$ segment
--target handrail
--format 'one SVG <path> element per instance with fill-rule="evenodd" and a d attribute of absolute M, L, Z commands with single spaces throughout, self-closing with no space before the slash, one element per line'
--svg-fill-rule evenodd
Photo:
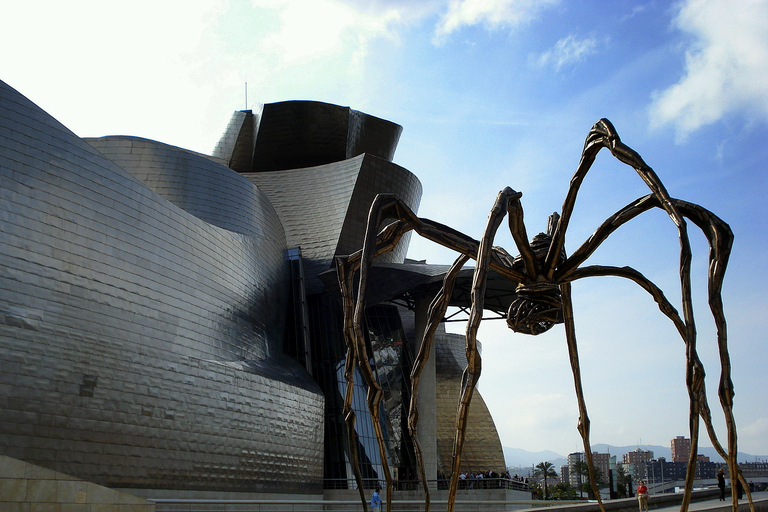
<path fill-rule="evenodd" d="M 476 479 L 459 480 L 459 490 L 493 490 L 504 489 L 528 492 L 530 488 L 528 484 L 523 481 L 504 478 L 484 478 Z M 357 489 L 357 481 L 352 478 L 324 479 L 324 490 L 338 490 Z M 393 483 L 393 490 L 411 491 L 421 489 L 422 484 L 421 480 L 400 480 Z M 377 479 L 363 478 L 363 488 L 371 490 L 378 488 L 385 489 L 385 481 Z M 449 479 L 427 480 L 427 484 L 430 489 L 444 490 L 448 489 Z"/>

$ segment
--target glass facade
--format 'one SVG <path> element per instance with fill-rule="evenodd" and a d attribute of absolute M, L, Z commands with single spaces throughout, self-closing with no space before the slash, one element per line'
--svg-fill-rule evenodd
<path fill-rule="evenodd" d="M 381 427 L 384 434 L 388 460 L 393 479 L 402 482 L 410 482 L 417 478 L 416 464 L 413 446 L 407 428 L 408 409 L 410 398 L 410 369 L 413 361 L 411 345 L 406 338 L 397 307 L 378 305 L 367 309 L 367 346 L 372 368 L 384 395 L 380 411 Z M 314 374 L 326 397 L 325 444 L 325 478 L 327 487 L 354 488 L 356 484 L 351 464 L 346 427 L 343 416 L 344 397 L 347 384 L 344 375 L 346 360 L 346 348 L 341 328 L 342 314 L 340 307 L 332 296 L 325 294 L 309 297 Z M 358 461 L 366 488 L 383 484 L 384 476 L 377 442 L 366 400 L 367 388 L 359 368 L 355 368 L 353 408 L 356 415 L 355 425 L 358 442 Z"/>

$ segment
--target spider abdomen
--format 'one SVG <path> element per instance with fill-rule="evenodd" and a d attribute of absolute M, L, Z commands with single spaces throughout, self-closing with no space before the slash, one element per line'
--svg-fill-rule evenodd
<path fill-rule="evenodd" d="M 560 288 L 554 283 L 543 281 L 534 283 L 526 283 L 518 285 L 516 290 L 517 296 L 510 305 L 507 317 L 507 325 L 515 332 L 526 334 L 537 335 L 547 331 L 554 325 L 563 322 L 562 303 Z"/>

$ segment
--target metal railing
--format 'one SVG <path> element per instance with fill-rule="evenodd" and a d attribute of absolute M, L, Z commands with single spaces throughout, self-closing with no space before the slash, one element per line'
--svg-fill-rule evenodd
<path fill-rule="evenodd" d="M 196 500 L 166 499 L 151 499 L 156 505 L 156 512 L 353 512 L 358 512 L 363 509 L 360 501 L 340 500 Z M 455 507 L 456 512 L 474 512 L 505 511 L 529 508 L 535 506 L 560 505 L 583 502 L 509 501 L 501 500 L 462 500 L 456 502 Z M 425 508 L 424 500 L 393 500 L 391 509 L 395 512 L 423 512 Z M 431 510 L 444 510 L 448 501 L 432 499 L 431 504 Z"/>
<path fill-rule="evenodd" d="M 529 492 L 529 486 L 524 481 L 504 478 L 484 478 L 480 479 L 468 479 L 459 481 L 459 490 L 492 490 L 503 489 Z M 343 478 L 345 479 L 324 479 L 324 489 L 331 490 L 353 490 L 358 489 L 356 479 Z M 422 482 L 418 480 L 400 480 L 393 483 L 393 491 L 415 491 L 422 488 Z M 430 490 L 447 490 L 449 486 L 449 479 L 427 480 Z M 385 489 L 385 481 L 377 479 L 363 479 L 363 488 L 369 490 L 377 488 Z"/>

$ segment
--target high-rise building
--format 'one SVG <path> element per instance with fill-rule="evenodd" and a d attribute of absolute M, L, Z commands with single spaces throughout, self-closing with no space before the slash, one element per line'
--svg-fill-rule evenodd
<path fill-rule="evenodd" d="M 647 450 L 642 450 L 638 448 L 622 455 L 622 463 L 635 482 L 647 478 L 646 467 L 646 463 L 651 461 L 654 457 L 653 451 Z"/>
<path fill-rule="evenodd" d="M 586 457 L 584 452 L 576 452 L 568 455 L 567 457 L 569 472 L 569 482 L 571 486 L 578 488 L 584 483 L 590 481 L 586 472 Z M 597 478 L 601 481 L 607 483 L 610 466 L 610 454 L 604 453 L 592 452 L 593 461 L 595 468 L 598 473 Z"/>
<path fill-rule="evenodd" d="M 691 440 L 682 436 L 677 436 L 671 440 L 671 454 L 672 462 L 688 462 L 689 460 L 691 449 Z"/>
<path fill-rule="evenodd" d="M 653 451 L 647 450 L 642 450 L 638 448 L 622 455 L 622 462 L 626 464 L 634 464 L 642 462 L 646 462 L 652 460 L 654 457 Z"/>

